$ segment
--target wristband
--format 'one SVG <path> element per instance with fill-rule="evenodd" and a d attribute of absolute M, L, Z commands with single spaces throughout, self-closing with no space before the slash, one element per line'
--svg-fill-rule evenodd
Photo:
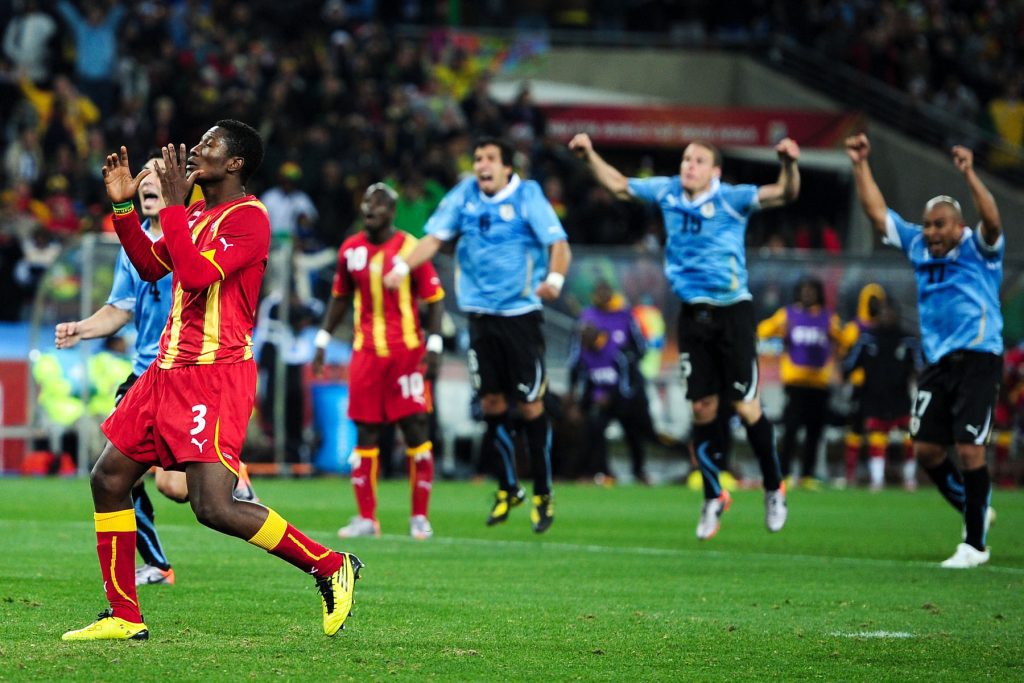
<path fill-rule="evenodd" d="M 410 267 L 401 256 L 397 255 L 393 258 L 391 272 L 397 273 L 401 276 L 407 276 L 410 272 Z"/>
<path fill-rule="evenodd" d="M 119 216 L 127 215 L 134 211 L 135 207 L 133 202 L 129 200 L 130 201 L 119 203 L 115 203 L 112 205 L 114 215 Z"/>
<path fill-rule="evenodd" d="M 431 334 L 427 337 L 426 344 L 426 349 L 428 352 L 441 353 L 443 352 L 443 338 L 438 334 Z"/>
<path fill-rule="evenodd" d="M 556 272 L 549 272 L 544 282 L 555 289 L 556 293 L 560 293 L 565 281 L 565 277 L 563 274 Z"/>
<path fill-rule="evenodd" d="M 332 338 L 331 333 L 324 329 L 321 329 L 316 332 L 314 342 L 316 349 L 325 349 L 329 344 Z"/>

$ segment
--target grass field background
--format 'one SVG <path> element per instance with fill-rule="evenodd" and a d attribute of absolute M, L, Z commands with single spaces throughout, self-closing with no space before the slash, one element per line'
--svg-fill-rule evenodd
<path fill-rule="evenodd" d="M 349 482 L 341 479 L 257 480 L 258 495 L 290 521 L 332 547 L 354 551 L 366 564 L 347 629 L 331 640 L 322 635 L 319 597 L 310 578 L 260 550 L 197 526 L 189 509 L 155 495 L 158 528 L 178 576 L 177 586 L 144 586 L 139 595 L 152 638 L 147 642 L 63 643 L 61 632 L 87 624 L 105 605 L 96 557 L 88 485 L 84 480 L 2 479 L 0 488 L 0 680 L 474 680 L 937 680 L 1024 680 L 1024 494 L 996 492 L 992 499 L 1000 517 L 990 533 L 992 565 L 969 571 L 942 570 L 937 563 L 955 550 L 961 521 L 930 487 L 913 494 L 895 490 L 873 495 L 861 490 L 790 494 L 790 522 L 780 535 L 764 531 L 762 493 L 739 491 L 716 539 L 701 544 L 693 536 L 701 496 L 682 487 L 557 487 L 555 526 L 540 538 L 530 531 L 527 508 L 516 509 L 506 525 L 488 529 L 483 524 L 492 496 L 490 485 L 440 482 L 435 485 L 432 519 L 437 536 L 426 543 L 408 539 L 408 487 L 406 482 L 381 483 L 382 538 L 340 542 L 333 533 L 354 512 Z"/>

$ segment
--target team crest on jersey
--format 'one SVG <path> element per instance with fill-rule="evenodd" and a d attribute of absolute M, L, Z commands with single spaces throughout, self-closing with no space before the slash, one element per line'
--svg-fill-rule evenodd
<path fill-rule="evenodd" d="M 703 217 L 710 219 L 715 215 L 715 208 L 712 202 L 707 202 L 700 207 L 700 212 Z"/>
<path fill-rule="evenodd" d="M 509 204 L 504 204 L 499 207 L 499 214 L 501 218 L 505 221 L 511 221 L 515 216 L 515 211 L 513 206 Z"/>

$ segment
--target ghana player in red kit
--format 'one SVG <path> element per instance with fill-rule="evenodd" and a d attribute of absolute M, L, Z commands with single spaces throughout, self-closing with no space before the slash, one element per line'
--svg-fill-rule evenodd
<path fill-rule="evenodd" d="M 366 229 L 346 239 L 340 247 L 331 300 L 322 329 L 317 333 L 314 372 L 319 375 L 324 361 L 324 351 L 336 326 L 343 320 L 350 308 L 354 309 L 353 355 L 349 369 L 350 396 L 348 414 L 357 425 L 357 445 L 350 457 L 358 513 L 338 533 L 340 537 L 380 536 L 380 526 L 376 518 L 376 493 L 381 425 L 397 421 L 405 438 L 412 492 L 410 535 L 422 541 L 434 534 L 427 515 L 434 468 L 427 414 L 431 409 L 432 395 L 430 383 L 436 375 L 442 343 L 439 333 L 444 292 L 430 260 L 409 272 L 397 289 L 386 289 L 382 278 L 395 259 L 407 256 L 417 244 L 417 239 L 393 226 L 398 193 L 383 183 L 375 183 L 366 190 L 361 206 Z M 427 332 L 426 341 L 419 318 L 418 301 L 427 303 Z"/>
<path fill-rule="evenodd" d="M 63 634 L 63 640 L 148 639 L 135 587 L 134 566 L 136 524 L 131 494 L 132 485 L 153 465 L 186 472 L 190 504 L 199 522 L 225 534 L 241 538 L 313 575 L 322 598 L 324 633 L 334 636 L 351 612 L 354 584 L 362 564 L 355 556 L 326 548 L 293 527 L 271 508 L 232 497 L 245 430 L 253 407 L 257 373 L 251 339 L 258 296 L 269 253 L 270 227 L 264 206 L 243 187 L 263 159 L 263 143 L 257 131 L 234 119 L 218 121 L 190 151 L 169 145 L 162 150 L 164 165 L 155 169 L 167 207 L 159 213 L 164 235 L 154 243 L 143 231 L 131 200 L 150 168 L 132 177 L 126 147 L 107 157 L 102 170 L 107 193 L 113 203 L 115 228 L 127 255 L 144 280 L 154 281 L 172 271 L 173 303 L 157 357 L 101 427 L 108 441 L 91 474 L 97 549 L 109 608 L 91 625 Z M 185 208 L 184 203 L 196 183 L 206 198 Z"/>

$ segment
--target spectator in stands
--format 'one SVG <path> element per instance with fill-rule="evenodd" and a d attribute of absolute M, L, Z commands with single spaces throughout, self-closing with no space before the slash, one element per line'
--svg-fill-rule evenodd
<path fill-rule="evenodd" d="M 32 186 L 40 177 L 44 166 L 44 156 L 39 140 L 38 130 L 33 125 L 22 125 L 17 137 L 7 146 L 3 156 L 4 169 L 8 183 L 15 183 L 22 182 Z"/>
<path fill-rule="evenodd" d="M 119 3 L 110 3 L 108 7 L 100 0 L 87 0 L 84 16 L 70 0 L 58 0 L 57 9 L 73 34 L 76 54 L 75 71 L 77 85 L 88 98 L 93 101 L 105 116 L 113 111 L 117 94 L 115 76 L 118 48 L 118 29 L 126 13 L 125 7 Z"/>
<path fill-rule="evenodd" d="M 43 148 L 47 156 L 52 156 L 61 144 L 68 144 L 72 146 L 81 159 L 87 152 L 87 128 L 98 122 L 100 113 L 95 104 L 86 96 L 80 93 L 71 80 L 65 76 L 59 75 L 54 78 L 52 90 L 46 90 L 38 87 L 24 75 L 19 80 L 19 85 L 23 94 L 37 113 L 39 129 L 43 134 Z"/>
<path fill-rule="evenodd" d="M 14 0 L 15 13 L 8 23 L 3 35 L 3 54 L 10 59 L 15 71 L 21 71 L 35 83 L 44 83 L 50 79 L 50 60 L 49 43 L 57 31 L 56 22 L 49 14 L 41 10 L 39 0 Z"/>

